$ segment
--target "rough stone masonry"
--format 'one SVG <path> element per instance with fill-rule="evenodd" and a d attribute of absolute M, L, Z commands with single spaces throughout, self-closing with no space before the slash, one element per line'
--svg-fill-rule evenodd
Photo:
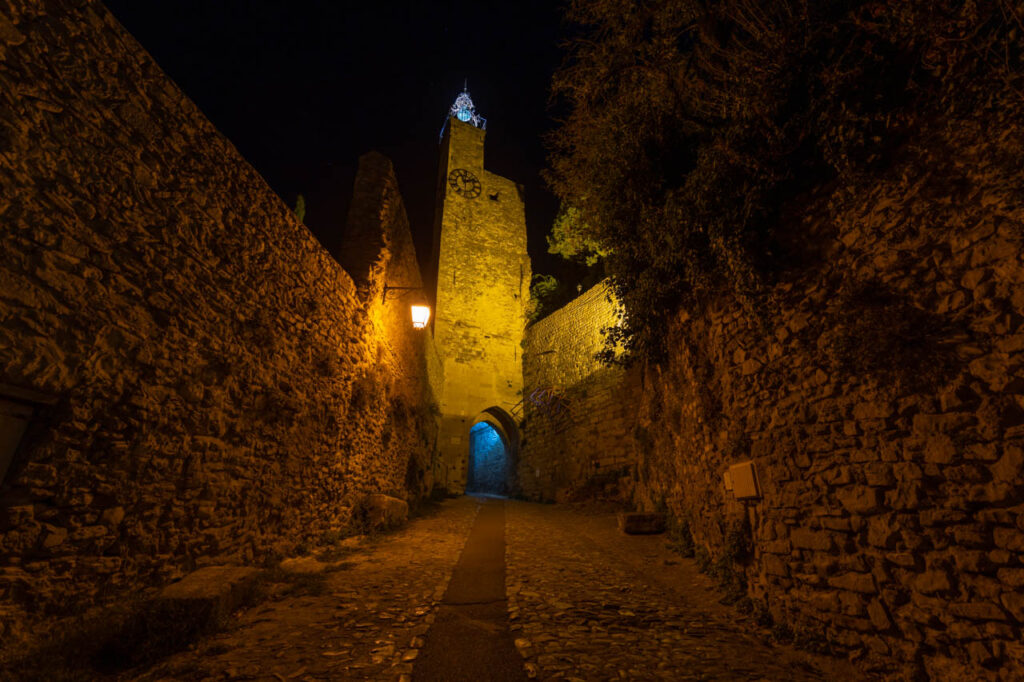
<path fill-rule="evenodd" d="M 699 557 L 741 589 L 744 601 L 805 641 L 820 641 L 887 676 L 1012 680 L 1024 666 L 1024 326 L 1022 132 L 1013 111 L 967 111 L 919 129 L 895 168 L 858 186 L 811 198 L 802 215 L 817 268 L 775 286 L 771 313 L 755 320 L 732 300 L 677 316 L 666 363 L 624 373 L 602 369 L 592 359 L 602 327 L 614 322 L 614 306 L 596 289 L 531 328 L 520 356 L 522 297 L 530 269 L 518 236 L 522 204 L 513 183 L 483 171 L 481 133 L 458 127 L 467 156 L 455 164 L 477 176 L 493 260 L 475 258 L 469 199 L 438 193 L 451 212 L 451 285 L 438 284 L 438 296 L 472 308 L 468 289 L 493 280 L 495 311 L 438 320 L 438 335 L 459 340 L 439 349 L 409 329 L 402 306 L 381 301 L 385 283 L 421 283 L 396 182 L 387 160 L 372 154 L 362 160 L 341 268 L 97 1 L 0 0 L 0 408 L 5 420 L 29 423 L 0 487 L 0 634 L 4 648 L 20 646 L 47 617 L 105 603 L 213 562 L 258 563 L 325 532 L 344 532 L 362 495 L 383 492 L 413 500 L 431 485 L 438 434 L 429 405 L 443 402 L 451 429 L 438 473 L 457 490 L 464 481 L 465 436 L 476 412 L 545 390 L 572 405 L 566 424 L 527 408 L 519 492 L 545 499 L 608 493 L 645 510 L 666 510 L 693 540 Z M 730 465 L 747 461 L 757 470 L 761 496 L 737 501 L 722 477 Z M 451 367 L 463 391 L 447 401 L 434 389 Z M 498 335 L 488 335 L 475 320 L 492 320 Z"/>
<path fill-rule="evenodd" d="M 844 651 L 871 670 L 891 675 L 953 680 L 1019 679 L 1024 666 L 1024 297 L 1023 132 L 1013 111 L 976 111 L 920 128 L 895 167 L 861 186 L 815 197 L 798 217 L 812 237 L 803 245 L 820 265 L 794 280 L 782 280 L 771 293 L 774 307 L 767 320 L 748 314 L 736 300 L 722 299 L 707 310 L 681 312 L 672 328 L 668 361 L 633 374 L 601 367 L 591 359 L 601 327 L 609 326 L 611 305 L 591 291 L 527 330 L 525 394 L 553 385 L 578 417 L 566 424 L 529 409 L 520 471 L 525 493 L 536 499 L 573 496 L 579 490 L 609 490 L 641 509 L 668 511 L 694 540 L 698 556 L 741 587 L 748 603 L 800 639 Z M 723 479 L 730 465 L 752 460 L 762 487 L 760 499 L 736 500 Z M 566 450 L 573 439 L 587 447 Z"/>
<path fill-rule="evenodd" d="M 0 638 L 7 653 L 18 648 L 36 624 L 51 616 L 79 612 L 211 563 L 259 563 L 326 532 L 344 533 L 360 496 L 377 491 L 415 500 L 429 485 L 436 424 L 426 406 L 435 401 L 425 378 L 432 349 L 410 327 L 398 303 L 380 303 L 384 281 L 419 281 L 405 214 L 388 161 L 374 155 L 363 158 L 352 209 L 353 230 L 380 233 L 374 249 L 346 273 L 262 180 L 98 2 L 44 2 L 0 1 L 0 322 L 0 405 L 16 405 L 31 421 L 0 488 Z"/>

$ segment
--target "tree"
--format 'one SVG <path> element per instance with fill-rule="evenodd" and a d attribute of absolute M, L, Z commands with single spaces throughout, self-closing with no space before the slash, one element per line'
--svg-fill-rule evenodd
<path fill-rule="evenodd" d="M 799 222 L 779 218 L 796 211 L 810 193 L 830 186 L 855 184 L 887 168 L 894 154 L 924 120 L 943 115 L 954 104 L 966 110 L 992 105 L 992 92 L 1010 92 L 1019 78 L 1021 50 L 1008 17 L 1015 16 L 1009 0 L 906 0 L 892 4 L 859 0 L 719 0 L 571 0 L 566 17 L 578 26 L 579 36 L 570 42 L 566 62 L 553 78 L 552 98 L 566 112 L 559 127 L 550 135 L 548 181 L 567 209 L 553 231 L 550 248 L 564 255 L 601 254 L 628 316 L 618 338 L 636 358 L 659 359 L 666 326 L 679 306 L 699 307 L 723 291 L 731 292 L 753 315 L 767 308 L 766 285 L 798 263 Z"/>
<path fill-rule="evenodd" d="M 609 254 L 604 248 L 592 238 L 593 231 L 583 223 L 577 208 L 563 205 L 556 217 L 553 224 L 551 234 L 547 237 L 548 253 L 559 255 L 568 260 L 575 260 L 583 262 L 588 267 L 596 265 Z"/>
<path fill-rule="evenodd" d="M 297 218 L 300 222 L 304 222 L 305 217 L 306 213 L 306 208 L 304 196 L 300 193 L 297 197 L 295 206 L 293 211 Z"/>
<path fill-rule="evenodd" d="M 528 321 L 532 323 L 552 311 L 550 303 L 552 298 L 559 288 L 559 281 L 552 275 L 534 274 L 532 279 L 530 289 L 530 303 L 527 314 Z"/>

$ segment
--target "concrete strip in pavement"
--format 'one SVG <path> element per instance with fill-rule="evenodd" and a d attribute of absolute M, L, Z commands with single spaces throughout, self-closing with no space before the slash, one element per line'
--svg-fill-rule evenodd
<path fill-rule="evenodd" d="M 506 682 L 527 680 L 522 658 L 516 649 L 508 625 L 505 585 L 505 504 L 503 500 L 481 499 L 481 508 L 437 613 L 436 620 L 427 634 L 425 645 L 415 663 L 412 678 L 418 682 L 435 682 L 483 681 Z"/>

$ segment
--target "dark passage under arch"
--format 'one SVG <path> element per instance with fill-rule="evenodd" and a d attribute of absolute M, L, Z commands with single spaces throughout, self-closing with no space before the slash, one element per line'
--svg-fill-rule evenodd
<path fill-rule="evenodd" d="M 502 495 L 508 492 L 509 447 L 502 433 L 487 421 L 480 421 L 470 429 L 470 452 L 467 482 L 467 492 Z"/>

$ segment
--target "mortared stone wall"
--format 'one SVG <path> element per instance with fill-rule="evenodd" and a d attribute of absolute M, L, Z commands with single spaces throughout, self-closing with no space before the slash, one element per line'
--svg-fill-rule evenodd
<path fill-rule="evenodd" d="M 522 452 L 518 465 L 519 491 L 530 499 L 550 501 L 565 501 L 598 496 L 619 500 L 629 492 L 634 473 L 634 450 L 632 443 L 639 389 L 639 371 L 601 365 L 596 356 L 604 344 L 603 329 L 615 326 L 619 322 L 620 308 L 606 282 L 602 282 L 585 292 L 565 306 L 531 325 L 526 331 L 523 350 L 524 399 Z"/>
<path fill-rule="evenodd" d="M 522 399 L 522 339 L 531 278 L 522 188 L 513 181 L 485 170 L 484 147 L 485 131 L 450 116 L 442 139 L 435 216 L 436 312 L 433 330 L 443 369 L 444 385 L 440 402 L 441 416 L 435 479 L 450 492 L 463 493 L 468 479 L 471 427 L 484 410 L 498 410 L 509 419 Z"/>
<path fill-rule="evenodd" d="M 1024 327 L 1024 196 L 1021 167 L 1024 131 L 1012 113 L 973 112 L 953 116 L 906 146 L 891 169 L 855 187 L 816 197 L 799 217 L 816 267 L 774 288 L 775 309 L 756 321 L 734 302 L 720 301 L 704 314 L 682 315 L 675 324 L 667 362 L 646 372 L 637 433 L 638 504 L 686 518 L 699 550 L 711 563 L 727 557 L 755 604 L 806 641 L 824 641 L 883 675 L 952 680 L 1011 679 L 1024 667 Z M 728 466 L 753 460 L 762 492 L 761 499 L 737 500 L 724 483 Z"/>

